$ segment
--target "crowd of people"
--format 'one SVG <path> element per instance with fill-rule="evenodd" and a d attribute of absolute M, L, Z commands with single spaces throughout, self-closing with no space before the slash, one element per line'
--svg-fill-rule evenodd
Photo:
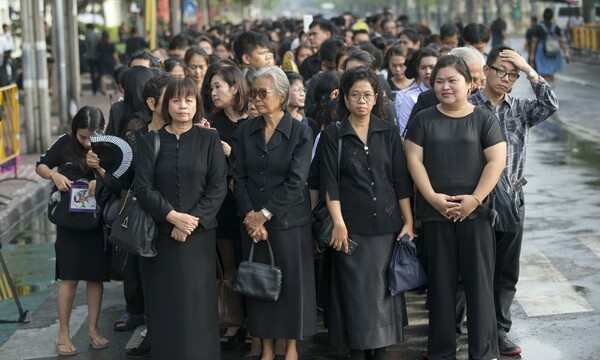
<path fill-rule="evenodd" d="M 523 173 L 529 128 L 550 117 L 558 108 L 557 97 L 540 70 L 545 68 L 534 40 L 528 61 L 503 43 L 502 25 L 447 23 L 436 31 L 385 12 L 358 22 L 349 12 L 330 20 L 316 17 L 305 32 L 301 20 L 243 22 L 239 25 L 215 25 L 203 33 L 191 29 L 172 37 L 166 49 L 130 51 L 127 66 L 116 68 L 114 79 L 123 98 L 112 105 L 107 124 L 100 110 L 86 105 L 73 117 L 71 134 L 62 135 L 40 159 L 36 172 L 65 193 L 76 179 L 87 178 L 100 206 L 129 187 L 158 225 L 157 256 L 145 259 L 129 253 L 122 271 L 126 311 L 113 330 L 127 332 L 146 322 L 148 331 L 141 345 L 127 354 L 133 358 L 219 359 L 221 351 L 247 345 L 249 357 L 266 360 L 281 356 L 288 360 L 299 359 L 298 342 L 317 334 L 318 309 L 322 312 L 330 346 L 348 350 L 349 359 L 387 359 L 387 347 L 401 342 L 409 318 L 403 293 L 392 296 L 388 289 L 387 270 L 396 242 L 405 237 L 418 242 L 428 276 L 427 305 L 429 310 L 428 345 L 422 356 L 431 359 L 454 359 L 465 313 L 468 317 L 468 358 L 489 360 L 522 352 L 507 336 L 512 326 L 510 311 L 518 280 L 523 221 L 512 232 L 495 231 L 490 221 L 491 193 L 503 171 L 517 190 L 524 216 Z M 103 283 L 110 278 L 111 246 L 107 246 L 100 226 L 87 232 L 58 227 L 56 278 L 61 280 L 58 297 L 60 332 L 55 345 L 60 356 L 78 353 L 69 336 L 69 315 L 78 281 L 87 281 L 90 342 L 95 349 L 107 348 L 109 341 L 98 330 Z M 248 257 L 252 246 L 255 261 L 268 263 L 271 255 L 284 275 L 278 300 L 244 299 L 245 324 L 220 329 L 215 281 L 217 271 L 227 280 L 234 280 L 237 266 Z M 101 167 L 101 158 L 91 150 L 90 138 L 102 132 L 125 139 L 134 151 L 132 166 L 119 179 Z M 320 202 L 326 204 L 333 222 L 331 245 L 321 253 L 311 238 L 311 210 Z M 87 54 L 89 60 L 102 56 L 112 60 L 101 65 L 101 75 L 118 63 L 108 37 L 89 36 L 99 54 Z M 525 75 L 537 99 L 516 98 L 509 94 L 517 79 Z M 495 45 L 485 54 L 492 36 Z M 162 145 L 155 149 L 155 136 Z"/>

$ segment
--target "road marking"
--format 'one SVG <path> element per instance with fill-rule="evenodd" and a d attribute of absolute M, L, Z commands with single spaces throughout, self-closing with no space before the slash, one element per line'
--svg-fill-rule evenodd
<path fill-rule="evenodd" d="M 576 293 L 569 284 L 568 280 L 554 267 L 548 258 L 532 245 L 527 244 L 523 244 L 521 254 L 521 258 L 520 262 L 521 266 L 520 275 L 518 286 L 519 290 L 516 294 L 516 298 L 529 317 L 570 313 L 586 312 L 593 311 L 587 301 Z"/>
<path fill-rule="evenodd" d="M 16 330 L 4 345 L 0 349 L 0 353 L 4 359 L 33 359 L 53 357 L 57 356 L 54 344 L 59 332 L 58 318 L 55 323 L 47 327 L 30 329 L 22 329 Z M 74 308 L 71 314 L 70 323 L 71 338 L 75 335 L 84 322 L 87 317 L 87 305 L 81 305 Z M 26 355 L 24 350 L 26 348 Z"/>
<path fill-rule="evenodd" d="M 584 237 L 580 238 L 580 241 L 593 252 L 599 257 L 600 257 L 600 236 L 592 236 L 588 237 Z"/>

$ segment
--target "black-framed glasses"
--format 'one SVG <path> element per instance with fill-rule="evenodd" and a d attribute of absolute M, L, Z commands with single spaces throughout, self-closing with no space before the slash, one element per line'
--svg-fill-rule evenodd
<path fill-rule="evenodd" d="M 268 93 L 273 92 L 276 90 L 268 89 L 270 90 L 264 89 L 252 89 L 249 91 L 249 95 L 250 99 L 255 99 L 257 95 L 258 95 L 260 99 L 264 100 L 268 95 Z"/>
<path fill-rule="evenodd" d="M 496 67 L 492 65 L 488 66 L 495 71 L 497 75 L 497 77 L 501 79 L 508 75 L 508 79 L 512 82 L 516 81 L 516 80 L 521 76 L 517 73 L 508 72 L 502 69 Z"/>
<path fill-rule="evenodd" d="M 371 102 L 374 100 L 375 96 L 375 94 L 371 93 L 366 93 L 362 94 L 357 92 L 354 92 L 349 95 L 349 96 L 352 101 L 357 102 L 362 98 L 367 102 Z"/>

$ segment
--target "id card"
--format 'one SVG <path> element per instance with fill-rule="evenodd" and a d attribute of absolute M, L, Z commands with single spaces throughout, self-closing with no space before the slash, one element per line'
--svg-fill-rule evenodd
<path fill-rule="evenodd" d="M 70 192 L 70 197 L 69 212 L 91 212 L 93 213 L 98 212 L 98 206 L 94 195 L 89 194 L 88 190 L 88 186 L 84 185 L 72 185 Z"/>

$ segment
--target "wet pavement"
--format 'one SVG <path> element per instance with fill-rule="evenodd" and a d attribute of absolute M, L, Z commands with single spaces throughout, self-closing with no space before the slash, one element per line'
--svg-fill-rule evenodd
<path fill-rule="evenodd" d="M 516 299 L 513 305 L 513 329 L 509 335 L 523 348 L 522 359 L 600 359 L 600 194 L 600 65 L 572 63 L 557 78 L 557 91 L 560 101 L 559 114 L 535 128 L 530 137 L 526 175 L 529 182 L 525 188 L 527 209 L 521 266 L 521 275 Z M 53 230 L 42 214 L 37 221 L 11 242 L 3 241 L 2 253 L 14 279 L 24 308 L 29 309 L 31 322 L 27 324 L 0 324 L 0 359 L 57 359 L 53 344 L 57 329 L 54 271 Z M 140 341 L 139 331 L 120 333 L 112 331 L 112 325 L 122 314 L 124 307 L 121 284 L 117 281 L 106 284 L 100 327 L 103 333 L 112 343 L 108 349 L 97 351 L 90 348 L 86 328 L 86 312 L 83 285 L 79 287 L 71 321 L 74 343 L 81 353 L 72 359 L 125 359 L 124 350 Z M 424 307 L 424 294 L 407 293 L 409 325 L 406 329 L 404 342 L 389 348 L 390 359 L 418 359 L 426 344 L 427 313 Z M 344 353 L 324 345 L 327 333 L 323 330 L 315 338 L 301 343 L 301 359 L 342 359 Z M 18 315 L 13 299 L 6 295 L 6 281 L 3 277 L 0 281 L 0 318 L 17 319 Z M 21 188 L 40 185 L 16 180 L 0 184 L 0 194 L 14 194 Z M 20 173 L 35 178 L 31 168 L 38 155 L 24 156 Z M 533 96 L 523 76 L 515 86 L 514 96 Z M 85 94 L 83 102 L 100 105 L 107 110 L 107 98 Z M 227 350 L 221 355 L 224 360 L 242 359 L 243 350 Z M 466 339 L 463 335 L 458 359 L 467 359 Z M 519 49 L 519 39 L 513 38 L 513 47 Z M 0 217 L 5 208 L 0 204 Z"/>

